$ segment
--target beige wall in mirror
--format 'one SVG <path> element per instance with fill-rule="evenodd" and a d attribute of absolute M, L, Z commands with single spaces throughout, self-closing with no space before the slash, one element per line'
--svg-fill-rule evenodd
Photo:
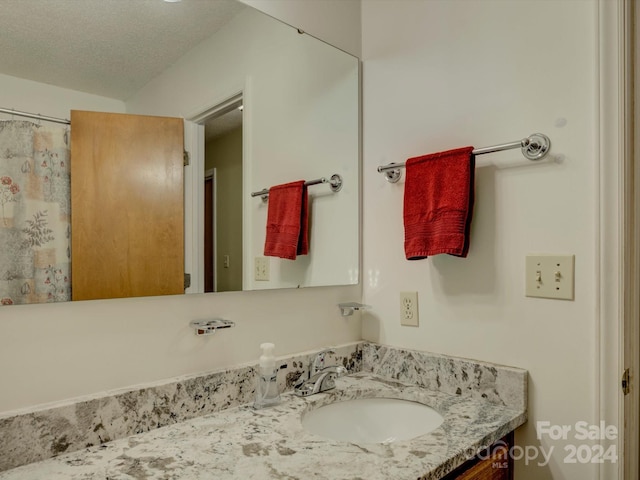
<path fill-rule="evenodd" d="M 205 279 L 209 279 L 209 284 L 205 283 L 205 292 L 242 291 L 243 266 L 242 261 L 242 243 L 236 240 L 242 238 L 242 130 L 241 125 L 205 141 L 205 226 L 209 217 L 211 221 L 211 242 L 205 237 L 205 251 L 210 248 L 210 256 L 205 254 L 205 261 L 210 258 L 212 274 L 207 276 L 205 268 Z M 207 185 L 211 185 L 211 197 L 208 193 Z M 207 209 L 207 205 L 212 205 L 211 210 Z"/>
<path fill-rule="evenodd" d="M 184 118 L 185 122 L 185 147 L 191 154 L 191 164 L 185 168 L 185 272 L 191 274 L 191 284 L 186 293 L 293 288 L 358 284 L 359 275 L 359 59 L 237 1 L 136 4 L 122 1 L 106 9 L 97 2 L 94 11 L 84 3 L 88 21 L 102 21 L 115 29 L 104 54 L 94 49 L 86 61 L 79 48 L 88 40 L 61 38 L 62 45 L 55 44 L 57 63 L 41 68 L 44 61 L 41 54 L 31 62 L 23 60 L 30 52 L 14 48 L 21 28 L 28 31 L 24 23 L 41 24 L 45 32 L 54 30 L 71 34 L 75 29 L 55 27 L 56 16 L 65 21 L 65 9 L 75 8 L 77 2 L 56 0 L 57 12 L 19 13 L 21 2 L 12 2 L 12 13 L 4 18 L 12 37 L 0 67 L 0 107 L 69 119 L 71 109 Z M 309 187 L 309 254 L 289 260 L 263 255 L 268 206 L 250 193 L 296 180 L 313 180 L 339 173 L 345 183 L 341 191 L 334 194 L 326 184 Z M 240 159 L 231 178 L 223 165 L 211 164 L 213 142 L 205 142 L 203 113 L 240 93 L 244 109 L 235 140 L 240 143 Z M 48 283 L 34 297 L 35 283 L 63 279 L 73 285 L 73 278 L 41 255 L 41 269 L 50 271 L 36 275 L 27 288 L 19 285 L 19 272 L 5 273 L 0 282 L 13 283 L 1 293 L 5 304 L 47 302 L 68 300 Z M 149 45 L 115 43 L 128 40 L 127 25 L 140 26 L 117 17 L 136 18 L 143 13 L 150 18 Z M 267 261 L 269 277 L 256 277 L 256 262 Z M 205 241 L 206 219 L 213 219 L 211 244 Z M 95 33 L 97 24 L 89 23 L 75 32 L 81 34 Z M 2 113 L 3 125 L 13 120 L 30 121 Z M 212 191 L 205 191 L 213 169 Z M 70 60 L 61 55 L 70 44 Z M 176 33 L 179 41 L 166 39 Z M 138 72 L 137 66 L 146 67 L 146 72 Z M 6 263 L 0 255 L 0 269 Z M 187 22 L 188 27 L 179 27 L 181 21 Z M 64 71 L 77 73 L 65 77 Z"/>

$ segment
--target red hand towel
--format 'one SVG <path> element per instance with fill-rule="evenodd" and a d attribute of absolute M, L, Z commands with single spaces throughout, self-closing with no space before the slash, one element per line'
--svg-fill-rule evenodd
<path fill-rule="evenodd" d="M 274 186 L 269 189 L 269 198 L 264 255 L 296 260 L 296 255 L 308 255 L 308 200 L 307 189 L 304 180 Z"/>
<path fill-rule="evenodd" d="M 467 256 L 469 245 L 469 233 L 473 210 L 475 159 L 472 153 L 473 147 L 465 147 L 452 150 L 412 158 L 406 161 L 406 177 L 404 193 L 404 206 L 405 252 L 407 260 L 415 260 L 442 253 L 463 257 Z"/>

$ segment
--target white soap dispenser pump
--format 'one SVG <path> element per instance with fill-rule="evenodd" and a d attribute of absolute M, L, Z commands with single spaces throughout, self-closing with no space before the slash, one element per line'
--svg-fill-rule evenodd
<path fill-rule="evenodd" d="M 274 405 L 280 403 L 280 395 L 277 383 L 277 375 L 278 369 L 276 368 L 275 357 L 273 353 L 275 346 L 273 343 L 264 343 L 260 345 L 262 352 L 259 361 L 259 369 L 256 390 L 256 395 L 254 407 L 258 409 Z"/>

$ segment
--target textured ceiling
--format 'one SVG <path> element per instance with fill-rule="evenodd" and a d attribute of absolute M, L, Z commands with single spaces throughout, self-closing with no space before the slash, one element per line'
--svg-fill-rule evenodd
<path fill-rule="evenodd" d="M 205 142 L 210 141 L 235 129 L 242 126 L 242 119 L 243 115 L 241 111 L 236 108 L 224 114 L 209 120 L 205 123 Z"/>
<path fill-rule="evenodd" d="M 246 6 L 234 0 L 183 0 L 177 3 L 169 3 L 162 0 L 0 0 L 0 73 L 117 99 L 126 100 L 149 81 L 171 65 L 186 52 L 211 35 Z"/>

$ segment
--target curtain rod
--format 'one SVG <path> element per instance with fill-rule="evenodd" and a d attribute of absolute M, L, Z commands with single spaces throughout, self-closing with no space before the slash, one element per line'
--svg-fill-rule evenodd
<path fill-rule="evenodd" d="M 12 109 L 0 108 L 0 113 L 3 113 L 25 117 L 40 120 L 56 123 L 68 125 L 72 122 L 68 121 L 70 120 L 53 117 L 45 116 L 38 114 L 34 114 L 26 112 L 19 111 Z"/>

